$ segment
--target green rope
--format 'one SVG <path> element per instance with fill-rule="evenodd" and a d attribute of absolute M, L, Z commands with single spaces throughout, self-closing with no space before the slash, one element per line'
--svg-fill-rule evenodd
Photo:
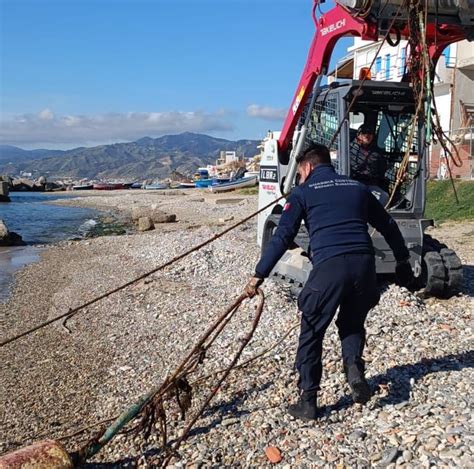
<path fill-rule="evenodd" d="M 432 139 L 432 109 L 431 102 L 432 100 L 431 89 L 432 91 L 431 82 L 430 63 L 428 57 L 427 58 L 425 39 L 426 38 L 425 31 L 425 27 L 422 16 L 423 15 L 419 14 L 419 24 L 421 36 L 423 38 L 422 51 L 423 58 L 425 66 L 424 68 L 426 85 L 425 106 L 425 120 L 426 124 L 425 129 L 425 143 L 428 147 L 431 143 Z"/>

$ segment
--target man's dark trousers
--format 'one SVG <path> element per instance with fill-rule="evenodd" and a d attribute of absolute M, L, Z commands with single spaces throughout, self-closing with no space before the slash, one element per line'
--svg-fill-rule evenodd
<path fill-rule="evenodd" d="M 318 391 L 322 374 L 322 347 L 324 335 L 336 312 L 338 307 L 340 307 L 336 323 L 341 341 L 343 361 L 345 365 L 349 365 L 361 359 L 365 341 L 365 331 L 364 324 L 368 311 L 378 303 L 380 295 L 376 280 L 375 261 L 373 254 L 357 254 L 351 253 L 330 258 L 314 267 L 298 299 L 298 306 L 302 314 L 300 335 L 296 361 L 296 367 L 300 375 L 299 386 L 302 391 Z"/>

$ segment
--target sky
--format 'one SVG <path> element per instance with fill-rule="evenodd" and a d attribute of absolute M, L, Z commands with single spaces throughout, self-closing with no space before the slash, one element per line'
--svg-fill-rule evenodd
<path fill-rule="evenodd" d="M 312 0 L 0 0 L 0 143 L 16 145 L 22 148 L 68 148 L 135 140 L 145 136 L 156 137 L 189 131 L 230 139 L 262 139 L 269 129 L 279 130 L 298 84 L 315 30 L 311 15 Z M 351 40 L 345 39 L 336 46 L 333 58 L 338 59 L 344 55 Z"/>

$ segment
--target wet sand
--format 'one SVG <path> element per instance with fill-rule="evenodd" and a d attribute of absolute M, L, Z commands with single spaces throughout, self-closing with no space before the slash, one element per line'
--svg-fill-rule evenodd
<path fill-rule="evenodd" d="M 39 261 L 40 257 L 41 248 L 34 246 L 15 246 L 11 247 L 0 247 L 0 303 L 6 301 L 10 293 L 11 284 L 15 273 L 27 265 Z"/>

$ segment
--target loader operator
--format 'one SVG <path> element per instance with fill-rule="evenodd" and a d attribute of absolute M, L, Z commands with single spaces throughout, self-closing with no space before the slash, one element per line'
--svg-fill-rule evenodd
<path fill-rule="evenodd" d="M 400 284 L 407 285 L 412 281 L 413 275 L 409 262 L 409 253 L 397 225 L 365 185 L 336 173 L 332 165 L 327 147 L 315 143 L 296 159 L 300 183 L 289 196 L 276 231 L 265 249 L 252 277 L 244 289 L 251 298 L 293 241 L 303 219 L 309 233 L 313 268 L 305 285 L 298 298 L 298 307 L 302 314 L 296 365 L 299 375 L 300 396 L 297 403 L 289 407 L 288 412 L 296 418 L 317 419 L 317 405 L 316 400 L 322 374 L 322 349 L 324 334 L 340 306 L 336 323 L 341 341 L 344 369 L 355 403 L 366 403 L 371 397 L 370 388 L 364 376 L 364 363 L 362 356 L 365 340 L 364 323 L 369 310 L 378 304 L 380 296 L 376 280 L 374 249 L 368 231 L 368 222 L 382 234 L 393 251 L 397 262 L 396 273 Z"/>
<path fill-rule="evenodd" d="M 384 178 L 387 165 L 385 158 L 382 156 L 382 152 L 377 146 L 374 140 L 375 136 L 374 128 L 364 123 L 358 130 L 355 139 L 351 142 L 350 149 L 350 159 L 351 177 L 356 180 L 366 184 L 372 193 L 383 206 L 387 204 L 389 197 L 388 193 L 384 190 Z"/>

